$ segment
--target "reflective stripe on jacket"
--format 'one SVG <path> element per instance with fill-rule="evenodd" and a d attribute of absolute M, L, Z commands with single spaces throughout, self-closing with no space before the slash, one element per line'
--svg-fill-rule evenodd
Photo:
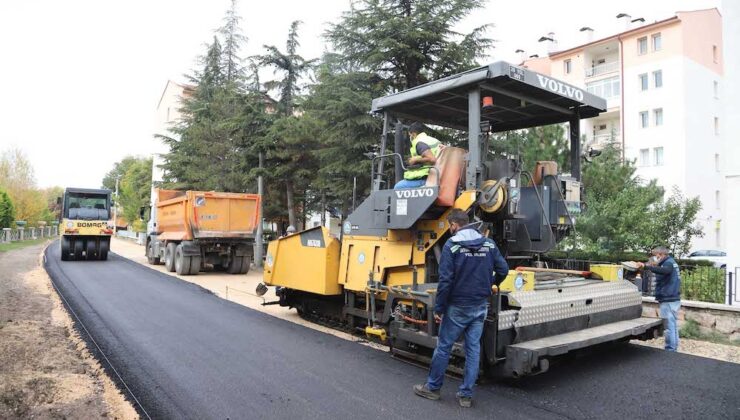
<path fill-rule="evenodd" d="M 419 156 L 416 149 L 417 144 L 421 142 L 427 145 L 436 159 L 439 155 L 440 149 L 440 142 L 436 139 L 424 133 L 420 133 L 412 140 L 411 147 L 411 157 L 415 157 Z M 422 168 L 407 170 L 404 174 L 404 179 L 411 180 L 419 179 L 427 177 L 430 171 L 430 168 L 434 165 L 425 164 Z"/>

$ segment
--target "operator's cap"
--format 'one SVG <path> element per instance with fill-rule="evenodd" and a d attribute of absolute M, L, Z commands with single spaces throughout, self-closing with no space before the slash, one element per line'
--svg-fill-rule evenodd
<path fill-rule="evenodd" d="M 289 225 L 287 229 L 286 228 L 286 233 L 288 234 L 292 234 L 296 232 L 296 228 L 293 225 Z"/>

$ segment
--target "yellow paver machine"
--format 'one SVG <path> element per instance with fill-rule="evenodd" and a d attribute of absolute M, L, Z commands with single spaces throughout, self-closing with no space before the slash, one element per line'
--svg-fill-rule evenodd
<path fill-rule="evenodd" d="M 501 61 L 373 100 L 372 111 L 384 118 L 379 154 L 374 157 L 371 194 L 344 220 L 340 239 L 323 227 L 315 227 L 269 243 L 263 282 L 276 287 L 280 305 L 296 308 L 301 316 L 359 330 L 389 343 L 394 354 L 427 362 L 435 346 L 438 326 L 432 314 L 442 245 L 450 237 L 446 217 L 453 208 L 464 209 L 480 226 L 480 231 L 494 240 L 513 269 L 492 295 L 482 341 L 484 370 L 516 376 L 546 372 L 552 357 L 608 341 L 652 338 L 662 332 L 661 320 L 641 318 L 641 295 L 635 286 L 623 279 L 617 266 L 600 266 L 581 272 L 533 267 L 539 255 L 548 251 L 574 231 L 575 218 L 582 210 L 580 119 L 598 116 L 606 107 L 605 100 L 578 88 L 538 73 Z M 569 122 L 570 152 L 570 175 L 560 173 L 555 162 L 538 162 L 535 168 L 524 168 L 519 157 L 493 154 L 491 133 Z M 424 186 L 405 190 L 391 190 L 391 177 L 400 180 L 405 169 L 402 157 L 408 148 L 402 127 L 414 120 L 467 133 L 467 149 L 444 147 Z M 465 360 L 461 345 L 452 350 L 459 363 Z M 392 172 L 384 165 L 390 161 L 395 166 Z M 387 150 L 392 137 L 394 154 Z"/>

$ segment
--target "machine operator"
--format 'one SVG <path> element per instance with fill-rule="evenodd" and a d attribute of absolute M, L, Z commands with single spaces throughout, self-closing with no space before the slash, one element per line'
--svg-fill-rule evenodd
<path fill-rule="evenodd" d="M 410 125 L 408 130 L 411 141 L 410 157 L 408 164 L 413 166 L 420 165 L 420 167 L 406 170 L 404 174 L 404 179 L 398 182 L 393 189 L 401 189 L 416 188 L 424 186 L 431 168 L 436 162 L 441 150 L 441 142 L 423 132 L 424 127 L 420 122 L 415 122 Z"/>

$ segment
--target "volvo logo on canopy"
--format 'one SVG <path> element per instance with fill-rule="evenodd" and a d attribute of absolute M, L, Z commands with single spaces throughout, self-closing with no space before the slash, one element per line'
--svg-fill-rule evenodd
<path fill-rule="evenodd" d="M 572 86 L 567 85 L 561 82 L 543 75 L 537 73 L 537 76 L 540 86 L 558 94 L 580 101 L 584 99 L 583 91 Z"/>

